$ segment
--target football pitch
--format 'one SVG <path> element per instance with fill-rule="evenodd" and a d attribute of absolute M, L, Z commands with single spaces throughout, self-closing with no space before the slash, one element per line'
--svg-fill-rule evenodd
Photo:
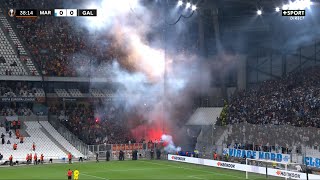
<path fill-rule="evenodd" d="M 98 163 L 94 162 L 90 162 L 67 164 L 56 164 L 36 165 L 5 167 L 0 168 L 0 179 L 34 179 L 32 180 L 41 179 L 67 179 L 67 173 L 68 169 L 74 170 L 77 169 L 80 171 L 79 180 L 89 179 L 92 180 L 106 180 L 127 179 L 142 180 L 159 179 L 160 180 L 177 179 L 204 180 L 209 179 L 220 179 L 225 180 L 230 179 L 245 179 L 245 172 L 224 169 L 176 162 L 161 160 L 139 160 L 135 161 L 129 160 L 124 161 L 109 161 L 111 162 L 101 161 Z M 264 175 L 250 174 L 248 179 L 266 179 Z M 272 179 L 274 178 L 269 176 L 268 179 Z"/>

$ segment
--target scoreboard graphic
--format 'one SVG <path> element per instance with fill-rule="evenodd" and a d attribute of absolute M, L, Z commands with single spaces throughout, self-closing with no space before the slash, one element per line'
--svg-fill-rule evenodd
<path fill-rule="evenodd" d="M 11 9 L 8 11 L 8 15 L 11 17 L 24 18 L 35 18 L 39 16 L 44 16 L 63 17 L 69 17 L 86 16 L 88 17 L 93 16 L 97 16 L 97 10 L 95 9 Z"/>

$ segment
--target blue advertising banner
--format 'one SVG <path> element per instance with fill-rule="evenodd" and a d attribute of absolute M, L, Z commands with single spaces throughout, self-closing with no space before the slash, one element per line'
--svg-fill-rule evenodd
<path fill-rule="evenodd" d="M 290 163 L 291 158 L 289 154 L 285 154 L 268 152 L 257 151 L 247 150 L 238 149 L 228 148 L 224 148 L 223 153 L 223 155 L 229 154 L 229 157 L 242 157 L 246 156 L 247 158 L 258 159 L 268 160 L 280 162 L 285 163 Z"/>
<path fill-rule="evenodd" d="M 320 160 L 319 158 L 311 157 L 304 157 L 304 164 L 307 166 L 315 167 L 320 168 Z"/>

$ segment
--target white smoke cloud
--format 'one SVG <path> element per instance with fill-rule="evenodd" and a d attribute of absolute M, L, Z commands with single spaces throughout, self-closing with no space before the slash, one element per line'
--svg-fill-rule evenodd
<path fill-rule="evenodd" d="M 161 142 L 162 140 L 165 145 L 164 150 L 169 153 L 173 153 L 181 151 L 181 147 L 176 147 L 173 141 L 172 136 L 164 134 L 161 137 Z"/>
<path fill-rule="evenodd" d="M 173 116 L 179 106 L 185 106 L 192 105 L 190 98 L 190 94 L 191 90 L 198 91 L 201 86 L 210 84 L 209 71 L 210 66 L 206 65 L 201 65 L 197 56 L 183 53 L 175 54 L 175 44 L 166 45 L 170 52 L 167 51 L 166 58 L 162 36 L 157 34 L 149 25 L 161 19 L 153 19 L 156 15 L 149 9 L 140 4 L 140 0 L 96 0 L 96 1 L 84 4 L 84 8 L 94 8 L 98 9 L 98 17 L 91 17 L 79 18 L 78 23 L 96 36 L 99 41 L 103 41 L 99 37 L 107 36 L 112 38 L 112 42 L 108 42 L 103 45 L 96 41 L 92 42 L 103 47 L 110 44 L 116 44 L 121 51 L 127 53 L 124 58 L 114 59 L 112 63 L 105 64 L 98 67 L 93 66 L 91 72 L 105 71 L 109 78 L 114 82 L 120 83 L 125 88 L 116 92 L 116 96 L 125 97 L 126 112 L 135 111 L 143 115 L 149 125 L 154 124 L 148 127 L 153 127 L 163 125 L 158 121 L 166 121 L 165 126 L 175 126 L 177 119 Z M 165 148 L 169 151 L 179 149 L 175 147 L 171 136 L 165 134 L 162 138 L 170 144 Z M 166 93 L 164 95 L 164 82 L 165 64 L 167 68 Z M 151 41 L 146 37 L 151 33 L 154 35 Z M 134 67 L 135 71 L 129 71 L 127 66 Z M 115 106 L 123 102 L 114 101 Z M 157 127 L 153 129 L 162 129 L 162 127 Z M 174 34 L 176 39 L 179 34 Z M 146 106 L 151 107 L 146 111 Z M 167 107 L 164 112 L 164 105 Z M 179 28 L 180 32 L 184 28 Z"/>

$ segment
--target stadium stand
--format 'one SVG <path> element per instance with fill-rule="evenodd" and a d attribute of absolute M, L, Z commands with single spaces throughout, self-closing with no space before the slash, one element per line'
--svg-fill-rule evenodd
<path fill-rule="evenodd" d="M 25 158 L 26 154 L 33 153 L 31 154 L 37 153 L 39 156 L 42 152 L 46 157 L 46 159 L 50 158 L 55 159 L 60 159 L 64 157 L 66 157 L 66 153 L 61 150 L 56 144 L 51 141 L 41 129 L 42 128 L 40 124 L 39 123 L 34 121 L 29 121 L 31 122 L 24 122 L 26 128 L 25 130 L 28 135 L 27 137 L 24 137 L 24 142 L 22 143 L 19 142 L 19 139 L 17 139 L 15 133 L 12 133 L 12 137 L 10 138 L 7 134 L 4 128 L 0 127 L 0 133 L 6 134 L 4 138 L 6 143 L 3 145 L 3 148 L 1 152 L 3 154 L 4 158 L 4 159 L 8 159 L 11 154 L 15 157 L 16 160 L 21 161 L 25 161 Z M 13 144 L 17 142 L 17 150 L 13 150 Z M 32 151 L 32 146 L 34 142 L 36 146 L 36 151 Z M 6 142 L 10 141 L 10 145 Z"/>
<path fill-rule="evenodd" d="M 90 93 L 91 93 L 93 97 L 106 97 L 106 96 L 101 90 L 97 89 L 90 89 Z"/>
<path fill-rule="evenodd" d="M 15 76 L 27 75 L 27 73 L 25 69 L 20 61 L 17 56 L 17 54 L 16 54 L 4 33 L 0 27 L 0 42 L 1 40 L 0 47 L 0 60 L 1 58 L 0 65 L 0 75 L 17 75 Z"/>
<path fill-rule="evenodd" d="M 266 124 L 302 126 L 307 127 L 309 126 L 314 127 L 319 127 L 317 121 L 319 120 L 316 116 L 320 113 L 319 109 L 320 105 L 318 95 L 319 97 L 319 81 L 320 79 L 319 66 L 314 66 L 316 67 L 307 68 L 299 72 L 291 74 L 286 77 L 279 80 L 272 80 L 266 81 L 259 86 L 261 87 L 240 92 L 234 96 L 228 106 L 227 118 L 225 120 L 227 124 L 231 124 L 243 122 L 247 122 L 253 124 Z M 220 124 L 224 120 L 220 118 Z"/>
<path fill-rule="evenodd" d="M 294 155 L 297 153 L 319 155 L 318 146 L 320 143 L 317 139 L 319 135 L 319 125 L 320 101 L 319 94 L 320 86 L 319 81 L 320 79 L 319 66 L 313 66 L 294 73 L 292 73 L 281 79 L 264 81 L 260 86 L 236 93 L 225 107 L 226 111 L 225 116 L 221 114 L 217 121 L 214 132 L 210 127 L 203 128 L 198 138 L 198 147 L 200 148 L 211 141 L 215 143 L 217 149 L 224 147 L 233 147 L 241 149 L 253 149 L 259 151 L 265 151 L 283 153 L 290 153 Z M 212 133 L 215 140 L 205 136 Z"/>
<path fill-rule="evenodd" d="M 82 157 L 84 157 L 84 155 L 80 152 L 73 146 L 63 137 L 57 131 L 48 121 L 40 121 L 39 123 L 41 124 L 43 128 L 47 130 L 52 137 L 58 142 L 60 143 L 62 147 L 63 147 L 75 157 L 77 158 Z"/>
<path fill-rule="evenodd" d="M 69 93 L 64 89 L 54 89 L 56 94 L 59 96 L 57 97 L 71 97 Z"/>
<path fill-rule="evenodd" d="M 1 15 L 0 16 L 0 28 L 2 25 L 7 32 L 6 35 L 1 29 L 0 34 L 3 38 L 2 37 L 2 41 L 4 41 L 2 49 L 4 55 L 8 55 L 4 59 L 7 60 L 10 65 L 9 69 L 7 66 L 8 71 L 7 75 L 34 75 L 38 76 L 39 74 L 35 66 L 29 57 L 26 51 L 21 42 L 15 33 L 13 29 L 8 21 L 5 16 Z M 20 57 L 24 59 L 25 63 L 25 66 L 23 66 L 20 60 Z M 10 41 L 6 38 L 9 38 L 12 42 L 15 47 L 15 50 L 13 47 L 10 43 Z M 28 68 L 28 69 L 30 73 L 29 74 L 24 67 Z M 7 47 L 6 49 L 4 48 Z"/>
<path fill-rule="evenodd" d="M 0 97 L 44 97 L 45 95 L 44 91 L 42 88 L 38 88 L 32 85 L 32 83 L 18 82 L 1 82 L 0 85 Z"/>
<path fill-rule="evenodd" d="M 88 106 L 88 105 L 72 103 L 68 103 L 65 107 L 61 104 L 51 106 L 49 111 L 52 115 L 56 115 L 62 124 L 86 143 L 89 144 L 115 143 L 124 143 L 130 141 L 135 142 L 129 134 L 130 134 L 126 127 L 121 124 L 120 116 L 122 111 L 121 112 L 121 107 L 117 108 L 110 106 L 108 108 L 99 110 L 97 109 L 93 109 L 92 105 Z M 94 117 L 96 111 L 98 115 L 99 113 L 101 117 Z"/>
<path fill-rule="evenodd" d="M 68 91 L 71 96 L 74 97 L 83 97 L 83 94 L 81 93 L 79 89 L 69 89 Z"/>

